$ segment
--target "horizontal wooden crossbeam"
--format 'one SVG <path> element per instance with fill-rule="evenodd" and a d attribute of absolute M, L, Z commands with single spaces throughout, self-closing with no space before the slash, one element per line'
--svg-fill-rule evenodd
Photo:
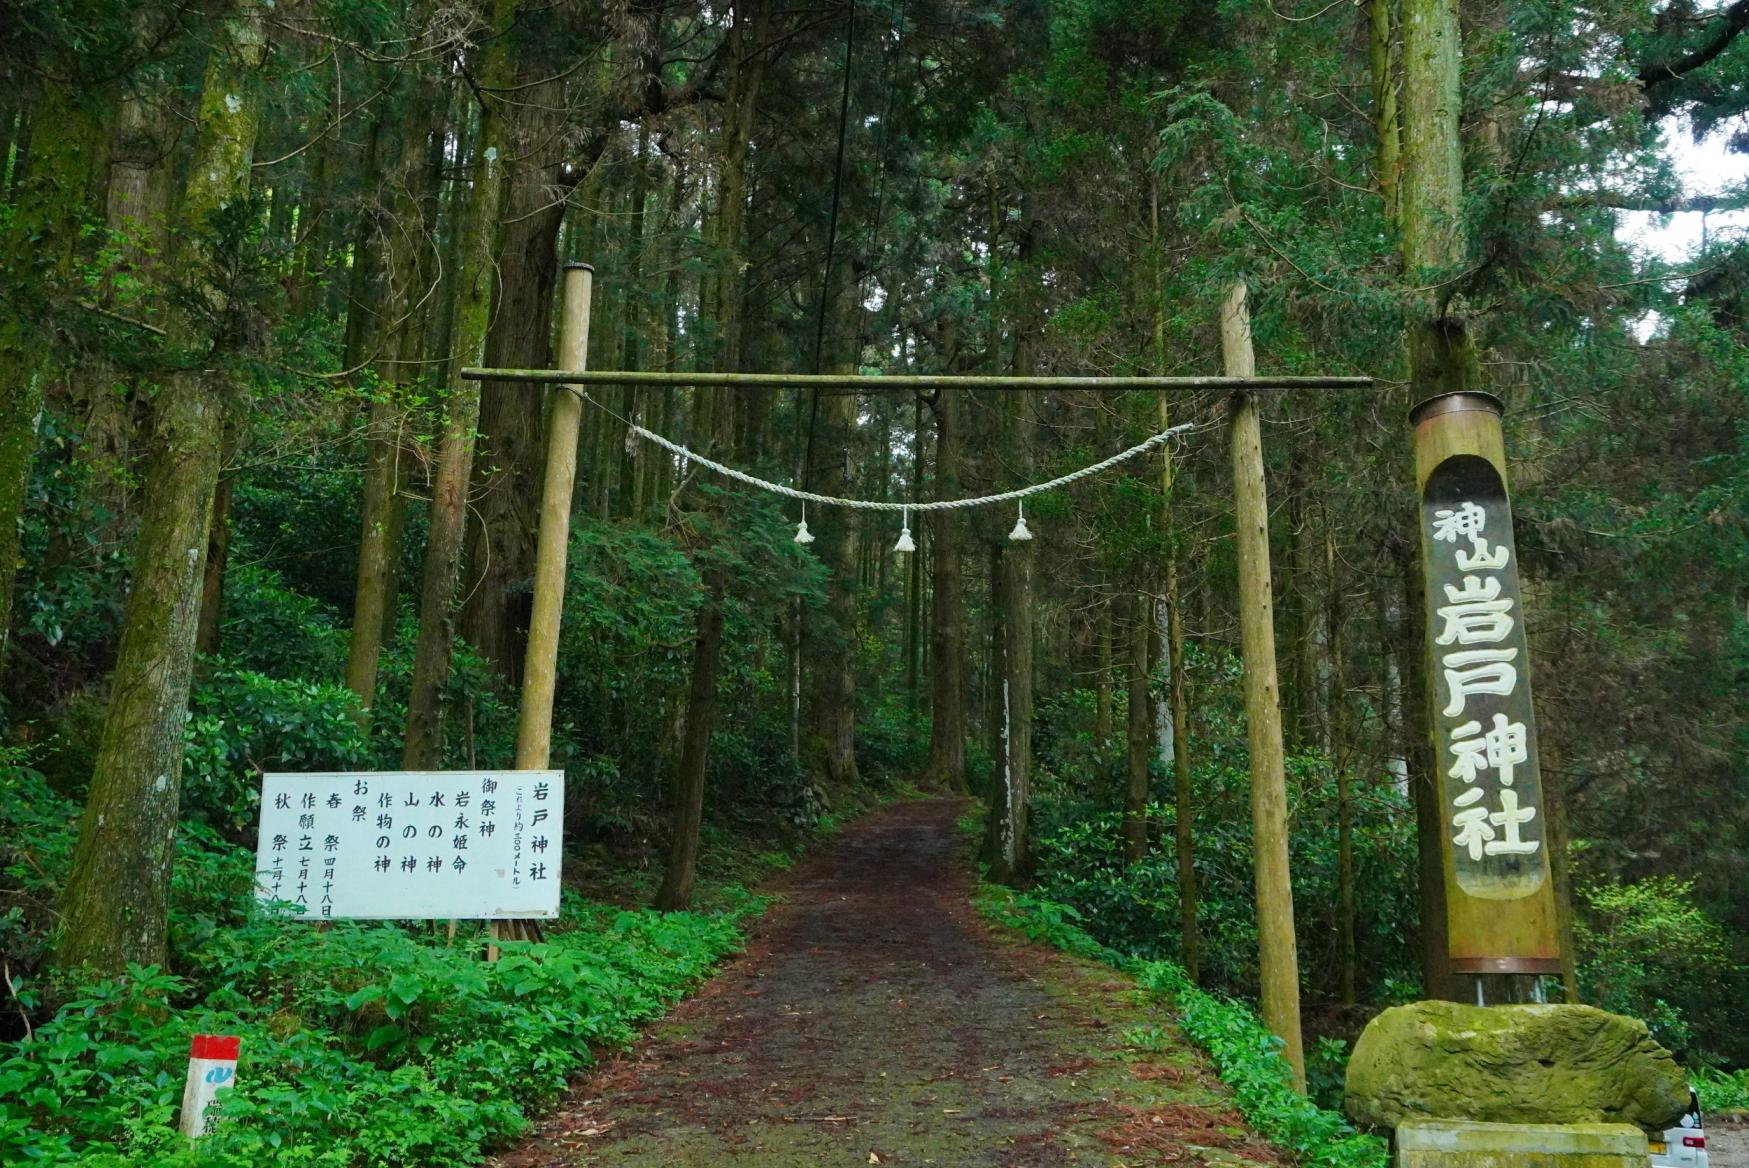
<path fill-rule="evenodd" d="M 582 385 L 663 387 L 698 385 L 745 387 L 849 389 L 861 392 L 892 392 L 953 388 L 1022 391 L 1062 390 L 1121 391 L 1144 390 L 1169 391 L 1213 390 L 1229 392 L 1372 389 L 1375 379 L 1364 376 L 1262 376 L 1246 378 L 1217 376 L 994 376 L 919 374 L 891 375 L 747 373 L 696 371 L 573 371 L 499 368 L 464 368 L 460 374 L 463 379 Z"/>

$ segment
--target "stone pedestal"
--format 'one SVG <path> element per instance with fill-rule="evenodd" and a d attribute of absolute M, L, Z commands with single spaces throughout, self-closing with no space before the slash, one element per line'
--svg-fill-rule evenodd
<path fill-rule="evenodd" d="M 1395 1128 L 1395 1168 L 1649 1168 L 1647 1135 L 1640 1128 L 1626 1124 L 1518 1124 L 1445 1120 L 1406 1120 Z"/>

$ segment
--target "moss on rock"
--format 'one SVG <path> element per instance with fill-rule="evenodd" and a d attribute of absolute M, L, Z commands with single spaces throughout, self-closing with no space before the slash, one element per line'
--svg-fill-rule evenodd
<path fill-rule="evenodd" d="M 1347 1071 L 1345 1110 L 1357 1123 L 1390 1129 L 1407 1120 L 1433 1118 L 1510 1123 L 1627 1123 L 1656 1128 L 1680 1115 L 1689 1100 L 1686 1077 L 1669 1052 L 1652 1040 L 1643 1022 L 1586 1006 L 1552 1005 L 1477 1006 L 1427 1001 L 1390 1009 L 1373 1018 L 1357 1043 Z"/>

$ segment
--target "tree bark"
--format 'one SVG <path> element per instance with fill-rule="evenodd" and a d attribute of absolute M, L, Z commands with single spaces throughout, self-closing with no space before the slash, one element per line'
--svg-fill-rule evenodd
<path fill-rule="evenodd" d="M 21 181 L 15 177 L 17 194 L 3 239 L 0 328 L 0 407 L 0 671 L 9 640 L 19 546 L 19 525 L 43 399 L 43 375 L 53 349 L 54 328 L 44 327 L 51 296 L 72 278 L 74 249 L 87 191 L 100 150 L 101 135 L 96 117 L 67 85 L 47 84 L 32 113 L 30 166 Z"/>
<path fill-rule="evenodd" d="M 1456 0 L 1402 0 L 1403 88 L 1401 127 L 1403 166 L 1399 198 L 1403 278 L 1415 291 L 1406 341 L 1413 400 L 1481 386 L 1479 362 L 1466 323 L 1435 287 L 1465 263 L 1468 247 L 1462 216 L 1463 179 L 1460 131 L 1460 36 Z M 1427 996 L 1441 999 L 1453 995 L 1444 893 L 1443 854 L 1448 842 L 1431 756 L 1431 736 L 1420 649 L 1425 635 L 1419 562 L 1413 550 L 1405 553 L 1414 567 L 1405 573 L 1405 615 L 1418 634 L 1413 652 L 1402 658 L 1405 682 L 1414 687 L 1407 703 L 1412 728 L 1411 777 L 1415 792 L 1421 883 L 1423 972 Z"/>
<path fill-rule="evenodd" d="M 436 770 L 442 759 L 442 690 L 450 673 L 453 652 L 454 604 L 460 576 L 467 499 L 480 406 L 479 384 L 460 379 L 459 370 L 483 357 L 493 291 L 493 248 L 504 180 L 501 114 L 487 101 L 482 107 L 480 132 L 475 156 L 473 190 L 463 222 L 457 225 L 462 240 L 452 344 L 463 358 L 450 365 L 445 421 L 432 490 L 429 531 L 422 579 L 419 627 L 409 697 L 402 766 L 409 770 Z M 508 83 L 508 30 L 515 16 L 515 0 L 494 0 L 493 26 L 499 33 L 488 43 L 481 87 L 486 94 L 501 91 Z"/>
<path fill-rule="evenodd" d="M 511 686 L 520 684 L 540 500 L 546 395 L 527 383 L 491 381 L 480 383 L 479 442 L 474 471 L 475 522 L 467 526 L 465 559 L 470 589 L 457 621 L 460 634 Z M 564 94 L 562 81 L 535 85 L 504 113 L 510 162 L 505 172 L 502 248 L 497 258 L 498 287 L 485 348 L 485 364 L 493 367 L 548 368 L 552 366 L 551 322 L 559 271 L 557 244 L 571 187 L 564 174 Z M 551 71 L 546 63 L 529 62 L 530 70 Z"/>
<path fill-rule="evenodd" d="M 169 887 L 178 814 L 184 727 L 197 631 L 204 560 L 221 457 L 224 406 L 216 375 L 199 366 L 172 374 L 155 404 L 157 450 L 149 469 L 126 617 L 103 732 L 62 907 L 62 928 L 55 959 L 64 967 L 91 966 L 102 973 L 121 973 L 129 963 L 161 965 L 165 962 Z M 198 116 L 198 142 L 177 217 L 182 227 L 177 266 L 205 276 L 215 216 L 247 194 L 259 113 L 254 77 L 266 56 L 263 10 L 250 2 L 236 8 L 209 60 Z M 224 286 L 209 282 L 202 290 L 206 320 L 183 308 L 171 316 L 166 339 L 176 349 L 210 367 L 211 320 L 222 320 L 226 307 Z"/>
<path fill-rule="evenodd" d="M 219 653 L 224 605 L 225 582 L 231 533 L 231 519 L 235 482 L 234 474 L 219 477 L 212 505 L 203 575 L 195 651 L 200 655 L 209 656 Z"/>
<path fill-rule="evenodd" d="M 671 844 L 667 868 L 653 905 L 659 910 L 679 910 L 689 907 L 696 873 L 710 738 L 714 728 L 722 650 L 724 580 L 714 575 L 707 585 L 708 594 L 701 609 L 692 662 L 686 720 L 671 822 Z"/>
<path fill-rule="evenodd" d="M 855 744 L 856 689 L 854 671 L 856 635 L 857 591 L 849 517 L 835 512 L 818 534 L 816 546 L 829 574 L 825 619 L 810 622 L 815 647 L 813 723 L 827 779 L 837 786 L 853 785 L 858 779 Z M 856 419 L 854 394 L 829 394 L 818 400 L 819 428 L 816 441 L 815 492 L 841 496 L 847 487 L 847 467 Z"/>
<path fill-rule="evenodd" d="M 1396 49 L 1392 19 L 1393 0 L 1369 0 L 1369 57 L 1372 77 L 1373 121 L 1376 139 L 1375 169 L 1386 221 L 1395 222 L 1398 209 L 1398 189 L 1401 163 L 1397 103 Z"/>
<path fill-rule="evenodd" d="M 963 524 L 952 511 L 937 511 L 930 514 L 930 543 L 931 603 L 929 671 L 931 726 L 929 752 L 924 774 L 926 783 L 960 793 L 967 789 L 965 764 L 966 722 L 964 616 L 961 571 Z M 937 428 L 936 499 L 958 498 L 960 487 L 960 391 L 943 388 L 932 403 Z"/>
<path fill-rule="evenodd" d="M 1341 1001 L 1350 1005 L 1355 1004 L 1358 962 L 1356 940 L 1357 908 L 1353 839 L 1352 769 L 1349 763 L 1347 702 L 1343 631 L 1347 620 L 1333 534 L 1326 511 L 1324 526 L 1325 565 L 1329 585 L 1325 613 L 1329 669 L 1325 705 L 1332 764 L 1335 770 L 1338 819 L 1338 922 Z"/>
<path fill-rule="evenodd" d="M 1150 693 L 1151 597 L 1136 591 L 1131 596 L 1131 611 L 1127 637 L 1130 650 L 1127 663 L 1127 693 L 1128 697 L 1124 815 L 1122 827 L 1125 864 L 1135 864 L 1145 857 L 1149 830 L 1146 815 L 1153 741 Z"/>
<path fill-rule="evenodd" d="M 1096 750 L 1102 754 L 1110 746 L 1113 732 L 1113 650 L 1115 637 L 1113 615 L 1115 599 L 1102 580 L 1097 597 L 1098 612 L 1095 631 L 1097 658 L 1095 684 L 1095 709 L 1093 737 Z"/>

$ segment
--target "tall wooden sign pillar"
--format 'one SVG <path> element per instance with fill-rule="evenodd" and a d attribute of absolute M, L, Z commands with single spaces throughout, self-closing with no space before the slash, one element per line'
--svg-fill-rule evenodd
<path fill-rule="evenodd" d="M 1501 401 L 1483 392 L 1458 392 L 1433 397 L 1413 409 L 1425 590 L 1426 652 L 1436 777 L 1446 841 L 1442 852 L 1452 970 L 1461 978 L 1474 978 L 1477 1004 L 1522 999 L 1561 965 L 1548 847 L 1548 814 L 1543 799 L 1517 558 L 1505 472 Z"/>

